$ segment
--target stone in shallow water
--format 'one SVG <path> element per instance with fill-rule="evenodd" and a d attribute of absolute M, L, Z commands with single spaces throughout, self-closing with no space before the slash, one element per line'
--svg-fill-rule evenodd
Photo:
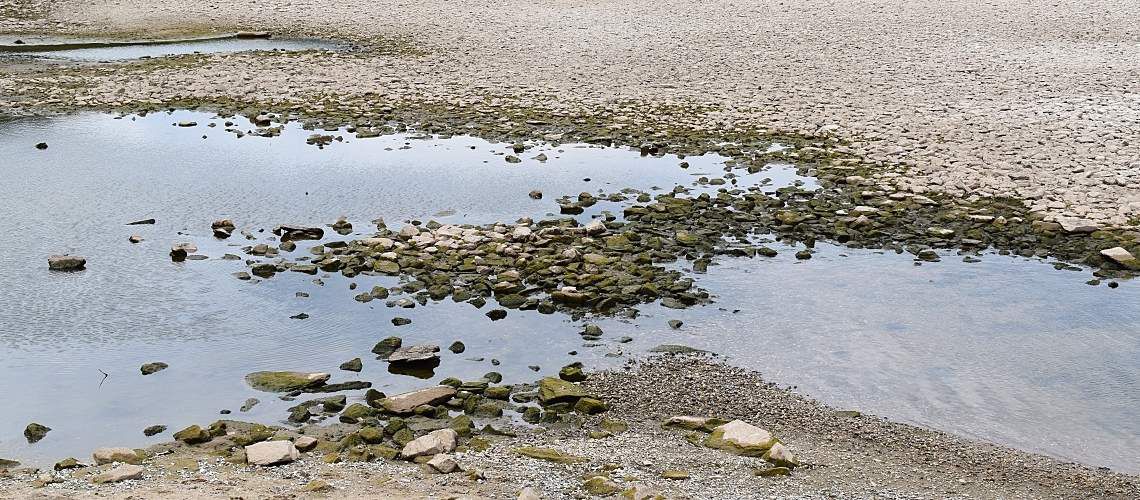
<path fill-rule="evenodd" d="M 430 362 L 439 358 L 437 353 L 441 350 L 438 345 L 430 344 L 421 344 L 407 347 L 403 347 L 396 350 L 389 355 L 387 359 L 391 363 L 397 364 L 420 363 Z"/>
<path fill-rule="evenodd" d="M 24 436 L 29 444 L 33 444 L 43 439 L 51 429 L 51 428 L 38 423 L 29 423 L 24 430 Z"/>
<path fill-rule="evenodd" d="M 322 385 L 332 376 L 327 373 L 312 373 L 285 371 L 261 371 L 252 373 L 245 377 L 248 384 L 256 389 L 268 392 L 287 392 Z"/>
<path fill-rule="evenodd" d="M 64 255 L 53 255 L 48 258 L 49 270 L 62 271 L 76 271 L 85 269 L 86 259 L 80 256 Z"/>
<path fill-rule="evenodd" d="M 140 369 L 142 375 L 149 375 L 163 370 L 169 367 L 168 363 L 160 362 L 153 362 L 151 363 L 147 363 L 141 366 Z"/>

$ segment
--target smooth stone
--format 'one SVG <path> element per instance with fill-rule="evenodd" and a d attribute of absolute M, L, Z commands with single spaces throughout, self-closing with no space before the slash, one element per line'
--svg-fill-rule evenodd
<path fill-rule="evenodd" d="M 301 456 L 294 443 L 289 441 L 279 440 L 277 441 L 265 441 L 253 444 L 245 447 L 246 456 L 247 462 L 254 465 L 267 466 L 288 463 L 295 461 Z"/>
<path fill-rule="evenodd" d="M 332 376 L 327 373 L 313 373 L 286 371 L 261 371 L 248 374 L 245 379 L 250 386 L 258 390 L 269 392 L 287 392 L 299 390 L 324 384 Z"/>
<path fill-rule="evenodd" d="M 705 441 L 705 445 L 711 448 L 719 449 L 743 456 L 761 456 L 775 444 L 776 440 L 769 432 L 765 430 L 740 420 L 735 420 L 726 424 L 716 427 Z"/>
<path fill-rule="evenodd" d="M 95 450 L 92 455 L 94 462 L 99 465 L 116 462 L 135 464 L 139 463 L 142 459 L 137 452 L 133 449 L 122 447 L 113 447 L 111 448 L 100 448 Z"/>
<path fill-rule="evenodd" d="M 382 407 L 389 412 L 399 414 L 405 414 L 412 413 L 416 407 L 427 405 L 436 405 L 447 401 L 456 395 L 457 391 L 454 387 L 441 385 L 440 386 L 394 395 L 381 400 Z"/>

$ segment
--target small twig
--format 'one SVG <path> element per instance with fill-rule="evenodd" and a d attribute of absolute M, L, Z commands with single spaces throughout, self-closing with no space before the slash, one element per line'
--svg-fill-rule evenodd
<path fill-rule="evenodd" d="M 96 369 L 104 375 L 100 381 L 99 386 L 100 388 L 109 376 L 109 374 L 100 369 Z"/>

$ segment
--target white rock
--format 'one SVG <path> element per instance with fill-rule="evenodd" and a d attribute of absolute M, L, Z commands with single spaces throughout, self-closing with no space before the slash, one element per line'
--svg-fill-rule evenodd
<path fill-rule="evenodd" d="M 1060 224 L 1065 232 L 1070 233 L 1091 233 L 1099 229 L 1099 225 L 1094 222 L 1089 220 L 1065 217 L 1066 218 L 1058 218 L 1056 222 Z"/>
<path fill-rule="evenodd" d="M 537 492 L 533 488 L 527 487 L 520 491 L 517 500 L 541 500 L 541 498 Z"/>
<path fill-rule="evenodd" d="M 769 432 L 765 430 L 740 420 L 735 420 L 726 424 L 716 427 L 710 435 L 706 443 L 710 447 L 721 449 L 744 455 L 755 456 L 760 456 L 775 443 L 775 439 Z"/>
<path fill-rule="evenodd" d="M 449 453 L 454 450 L 456 446 L 457 434 L 455 430 L 451 429 L 440 429 L 432 432 L 408 443 L 401 452 L 401 457 L 405 459 L 412 459 L 419 456 L 423 456 L 434 455 L 444 453 Z"/>
<path fill-rule="evenodd" d="M 300 457 L 300 453 L 292 442 L 281 440 L 275 441 L 267 441 L 261 442 L 251 445 L 245 447 L 247 462 L 254 465 L 266 466 L 293 462 Z"/>
<path fill-rule="evenodd" d="M 1121 247 L 1115 247 L 1100 251 L 1101 255 L 1113 261 L 1126 267 L 1132 268 L 1140 266 L 1140 262 L 1127 250 Z"/>
<path fill-rule="evenodd" d="M 443 453 L 435 455 L 430 461 L 426 462 L 429 467 L 439 473 L 446 474 L 461 471 L 461 469 L 458 463 L 452 455 Z"/>
<path fill-rule="evenodd" d="M 399 236 L 405 239 L 411 238 L 420 234 L 420 230 L 416 226 L 412 225 L 406 225 L 399 231 Z"/>
<path fill-rule="evenodd" d="M 99 474 L 92 477 L 92 482 L 99 484 L 121 482 L 119 481 L 141 479 L 144 471 L 143 467 L 131 464 L 124 464 Z"/>
<path fill-rule="evenodd" d="M 607 230 L 605 224 L 599 219 L 595 219 L 586 225 L 584 229 L 586 234 L 591 235 L 597 235 L 604 234 Z"/>

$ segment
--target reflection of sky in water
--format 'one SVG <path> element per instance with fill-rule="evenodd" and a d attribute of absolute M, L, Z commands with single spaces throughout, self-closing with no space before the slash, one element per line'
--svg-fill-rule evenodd
<path fill-rule="evenodd" d="M 198 53 L 227 53 L 257 50 L 289 50 L 293 51 L 315 49 L 333 50 L 339 47 L 336 43 L 318 40 L 276 39 L 259 39 L 232 39 L 197 41 L 181 43 L 133 45 L 110 47 L 86 48 L 52 51 L 12 53 L 19 55 L 32 55 L 45 58 L 85 61 L 104 61 L 134 59 L 145 57 L 157 57 Z"/>
<path fill-rule="evenodd" d="M 446 352 L 437 374 L 475 378 L 493 369 L 518 382 L 553 373 L 577 350 L 581 360 L 598 367 L 621 362 L 606 352 L 641 352 L 664 342 L 707 348 L 826 402 L 1098 464 L 1140 471 L 1134 452 L 1140 432 L 1138 288 L 1127 282 L 1118 290 L 1084 285 L 1087 273 L 1062 272 L 1034 261 L 989 255 L 974 265 L 948 253 L 941 262 L 917 266 L 906 256 L 821 246 L 812 260 L 798 263 L 786 247 L 776 259 L 720 259 L 698 283 L 718 296 L 713 306 L 680 312 L 647 305 L 638 321 L 603 320 L 605 347 L 583 349 L 576 325 L 563 316 L 514 311 L 493 324 L 472 306 L 450 302 L 395 312 L 379 301 L 360 305 L 351 297 L 391 278 L 357 277 L 358 291 L 337 275 L 316 286 L 310 276 L 290 272 L 254 285 L 229 277 L 242 263 L 216 260 L 171 264 L 166 254 L 173 241 L 194 241 L 211 257 L 240 252 L 241 236 L 220 243 L 209 236 L 209 221 L 226 216 L 253 230 L 285 222 L 328 223 L 345 214 L 365 235 L 378 215 L 397 228 L 403 218 L 428 218 L 444 209 L 457 212 L 440 221 L 481 222 L 556 214 L 559 195 L 691 184 L 697 176 L 724 173 L 718 156 L 689 157 L 684 171 L 676 157 L 646 158 L 627 150 L 566 146 L 528 149 L 517 166 L 502 160 L 507 147 L 465 137 L 428 142 L 397 136 L 335 143 L 323 150 L 302 144 L 309 132 L 290 127 L 282 138 L 233 138 L 205 115 L 182 113 L 119 120 L 97 115 L 0 125 L 1 171 L 0 195 L 11 209 L 0 221 L 0 232 L 18 236 L 0 244 L 0 372 L 12 407 L 0 414 L 0 456 L 54 460 L 67 455 L 83 456 L 99 445 L 144 445 L 141 428 L 161 422 L 176 430 L 190 423 L 208 423 L 225 407 L 239 418 L 281 419 L 288 404 L 244 386 L 242 375 L 261 368 L 333 371 L 335 380 L 371 379 L 381 391 L 394 392 L 422 385 L 417 379 L 393 376 L 367 354 L 377 340 L 396 333 L 409 342 L 466 343 L 462 356 Z M 77 274 L 47 273 L 45 255 L 64 251 L 83 253 L 91 269 Z M 19 433 L 32 420 L 54 427 L 46 440 L 29 448 Z M 777 185 L 792 181 L 789 168 L 741 176 L 742 187 L 771 176 Z M 165 360 L 172 368 L 145 378 L 137 374 L 139 364 Z M 335 370 L 343 360 L 364 357 L 366 370 L 358 375 Z M 248 415 L 235 412 L 247 396 L 264 402 Z M 409 326 L 393 328 L 388 321 L 396 314 L 414 319 Z M 600 203 L 582 218 L 605 209 L 620 214 L 620 204 Z M 123 226 L 126 221 L 156 217 L 156 226 Z M 186 118 L 200 122 L 191 130 L 170 125 Z M 138 246 L 125 242 L 135 232 L 148 239 Z M 671 318 L 685 320 L 681 331 L 664 325 Z M 544 190 L 545 200 L 530 200 L 531 189 Z M 287 318 L 300 311 L 313 316 L 303 322 Z M 100 388 L 98 369 L 112 374 Z M 51 146 L 44 152 L 31 147 L 42 140 Z M 531 159 L 541 151 L 551 159 L 544 163 Z M 615 341 L 625 334 L 636 339 L 627 345 Z M 542 365 L 539 375 L 525 367 Z"/>

